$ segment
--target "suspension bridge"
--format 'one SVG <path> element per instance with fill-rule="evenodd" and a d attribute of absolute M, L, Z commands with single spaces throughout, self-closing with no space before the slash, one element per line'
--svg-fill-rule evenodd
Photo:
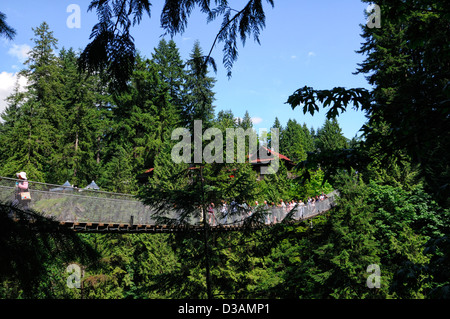
<path fill-rule="evenodd" d="M 145 233 L 174 232 L 190 230 L 197 231 L 204 229 L 203 214 L 199 211 L 183 223 L 164 223 L 158 222 L 160 216 L 154 208 L 147 206 L 134 195 L 102 191 L 91 187 L 81 188 L 72 187 L 69 183 L 62 185 L 57 185 L 32 181 L 28 181 L 28 191 L 30 195 L 30 200 L 17 200 L 17 183 L 22 180 L 0 176 L 0 202 L 9 203 L 23 209 L 31 209 L 39 214 L 75 231 L 80 232 L 140 232 Z M 289 215 L 290 221 L 294 222 L 312 218 L 329 210 L 335 206 L 335 192 L 331 192 L 325 199 L 310 205 L 296 205 L 291 209 L 280 207 L 274 207 L 266 208 L 259 206 L 258 210 L 265 213 L 257 215 L 259 219 L 252 218 L 252 211 L 241 209 L 232 213 L 229 206 L 225 211 L 221 206 L 213 210 L 212 219 L 208 223 L 212 231 L 232 231 L 241 230 L 249 221 L 260 226 L 269 226 L 281 222 Z M 166 211 L 165 220 L 178 221 L 179 211 Z"/>

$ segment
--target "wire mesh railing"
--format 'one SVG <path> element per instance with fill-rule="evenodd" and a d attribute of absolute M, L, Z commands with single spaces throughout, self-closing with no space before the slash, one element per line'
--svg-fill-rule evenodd
<path fill-rule="evenodd" d="M 233 213 L 233 207 L 226 207 L 226 210 L 222 207 L 213 210 L 207 214 L 208 222 L 211 226 L 226 225 L 242 225 L 247 221 L 254 224 L 260 224 L 270 225 L 280 223 L 286 221 L 298 221 L 316 216 L 330 209 L 335 206 L 335 199 L 336 193 L 334 192 L 328 194 L 325 199 L 307 204 L 301 203 L 297 203 L 292 207 L 286 206 L 282 207 L 278 206 L 270 206 L 260 205 L 247 208 L 243 208 L 241 204 Z"/>
<path fill-rule="evenodd" d="M 28 181 L 28 189 L 31 199 L 23 201 L 19 199 L 17 185 L 21 180 L 4 177 L 0 177 L 0 201 L 5 203 L 9 202 L 21 208 L 29 208 L 55 220 L 62 222 L 117 224 L 154 225 L 161 224 L 161 213 L 146 205 L 133 195 L 81 188 Z M 261 205 L 250 209 L 227 207 L 220 206 L 207 213 L 208 222 L 211 226 L 242 225 L 247 221 L 251 220 L 261 224 L 273 224 L 281 222 L 287 217 L 293 220 L 306 219 L 328 210 L 335 205 L 335 192 L 328 194 L 326 199 L 310 204 L 296 204 L 293 208 L 285 207 L 270 207 Z M 188 218 L 188 224 L 193 225 L 203 224 L 203 215 L 200 211 Z M 166 211 L 163 216 L 168 220 L 176 221 L 179 217 L 179 212 L 173 211 Z"/>
<path fill-rule="evenodd" d="M 31 181 L 28 181 L 28 190 L 30 193 L 31 200 L 25 201 L 20 200 L 17 195 L 17 188 L 16 184 L 22 181 L 12 178 L 0 177 L 0 201 L 5 202 L 10 202 L 22 208 L 29 208 L 41 213 L 43 215 L 59 221 L 70 222 L 113 223 L 129 223 L 132 215 L 135 223 L 150 224 L 155 222 L 152 217 L 152 212 L 150 208 L 144 205 L 133 195 L 109 192 L 82 188 L 78 188 Z"/>

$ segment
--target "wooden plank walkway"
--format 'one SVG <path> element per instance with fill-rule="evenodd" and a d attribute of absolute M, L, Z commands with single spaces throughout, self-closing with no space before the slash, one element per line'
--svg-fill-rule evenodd
<path fill-rule="evenodd" d="M 199 231 L 203 230 L 203 225 L 181 225 L 177 226 L 167 225 L 148 225 L 138 224 L 134 225 L 114 223 L 98 223 L 76 222 L 60 222 L 60 225 L 67 227 L 76 232 L 88 233 L 111 233 L 115 232 L 120 233 L 165 233 L 189 231 Z M 239 230 L 243 227 L 239 225 L 221 225 L 217 226 L 212 226 L 209 228 L 213 231 L 234 231 Z"/>
<path fill-rule="evenodd" d="M 80 222 L 59 222 L 60 225 L 68 228 L 76 232 L 83 233 L 170 233 L 190 231 L 199 232 L 204 230 L 204 225 L 156 225 L 134 224 L 134 225 L 119 223 L 102 223 Z M 260 223 L 252 227 L 245 226 L 242 224 L 226 225 L 222 225 L 210 226 L 210 231 L 215 232 L 219 232 L 240 231 L 246 228 L 255 229 L 260 229 L 277 225 L 275 224 L 266 224 Z M 287 223 L 292 224 L 299 223 L 303 221 L 308 220 L 328 212 L 328 209 L 327 211 L 318 212 L 318 213 L 299 220 L 293 220 Z"/>

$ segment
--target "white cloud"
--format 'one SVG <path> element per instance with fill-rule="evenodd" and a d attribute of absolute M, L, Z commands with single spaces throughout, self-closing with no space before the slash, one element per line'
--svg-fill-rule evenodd
<path fill-rule="evenodd" d="M 29 52 L 31 49 L 32 48 L 28 45 L 26 44 L 16 45 L 18 44 L 13 44 L 11 48 L 8 50 L 8 54 L 14 57 L 15 57 L 22 63 L 26 61 L 28 57 Z"/>
<path fill-rule="evenodd" d="M 308 52 L 308 57 L 316 56 L 315 52 L 311 51 Z"/>
<path fill-rule="evenodd" d="M 260 117 L 252 117 L 251 120 L 253 124 L 258 124 L 262 122 L 264 120 Z"/>
<path fill-rule="evenodd" d="M 0 73 L 0 115 L 5 109 L 8 103 L 4 100 L 11 94 L 12 94 L 17 81 L 22 92 L 27 84 L 26 78 L 22 76 L 19 77 L 17 73 L 9 73 L 4 71 Z"/>
<path fill-rule="evenodd" d="M 296 55 L 292 55 L 291 58 L 292 59 L 296 59 L 298 57 Z"/>

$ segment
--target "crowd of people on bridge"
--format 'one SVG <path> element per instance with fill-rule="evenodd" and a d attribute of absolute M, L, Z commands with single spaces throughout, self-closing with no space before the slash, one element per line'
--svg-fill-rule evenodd
<path fill-rule="evenodd" d="M 280 222 L 282 218 L 292 211 L 295 208 L 294 218 L 299 219 L 303 219 L 304 217 L 305 208 L 314 209 L 316 204 L 317 203 L 328 198 L 328 196 L 322 192 L 321 195 L 310 197 L 305 201 L 292 199 L 293 200 L 286 200 L 280 199 L 278 203 L 265 201 L 261 204 L 255 200 L 254 205 L 250 205 L 245 201 L 239 203 L 233 198 L 229 203 L 223 199 L 221 202 L 220 207 L 216 208 L 214 203 L 210 203 L 207 208 L 208 218 L 208 222 L 211 226 L 215 226 L 219 225 L 217 214 L 219 213 L 223 224 L 227 224 L 229 216 L 235 216 L 250 217 L 254 212 L 259 211 L 265 212 L 265 224 L 274 224 Z"/>

